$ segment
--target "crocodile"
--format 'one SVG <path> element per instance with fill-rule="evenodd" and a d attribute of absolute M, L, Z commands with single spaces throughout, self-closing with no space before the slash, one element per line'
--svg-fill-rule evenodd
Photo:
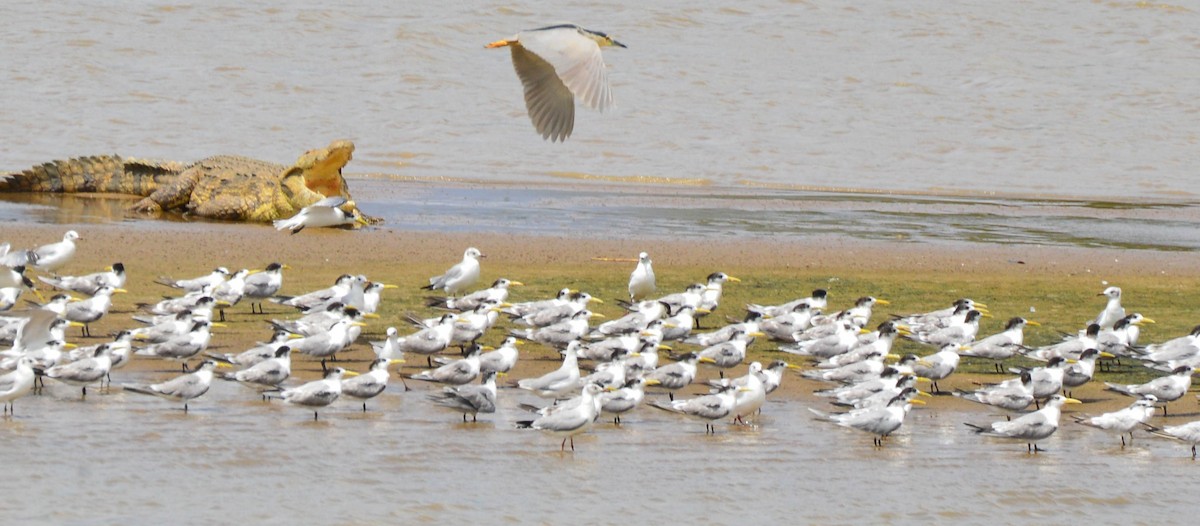
<path fill-rule="evenodd" d="M 264 222 L 291 217 L 305 207 L 327 197 L 340 196 L 348 200 L 341 208 L 349 212 L 358 212 L 340 170 L 352 157 L 354 143 L 339 139 L 326 147 L 305 152 L 291 167 L 242 156 L 216 155 L 189 164 L 173 161 L 159 161 L 112 155 L 89 156 L 48 162 L 20 172 L 0 176 L 0 192 L 112 193 L 144 196 L 129 210 L 140 213 L 178 212 L 212 219 L 255 222 Z"/>

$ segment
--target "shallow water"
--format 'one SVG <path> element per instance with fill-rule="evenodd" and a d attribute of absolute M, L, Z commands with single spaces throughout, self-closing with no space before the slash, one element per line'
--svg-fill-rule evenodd
<path fill-rule="evenodd" d="M 259 401 L 249 389 L 221 381 L 185 415 L 173 403 L 130 393 L 94 394 L 80 403 L 78 390 L 51 382 L 46 395 L 19 399 L 16 419 L 0 421 L 7 459 L 0 507 L 9 521 L 89 524 L 123 522 L 376 523 L 383 521 L 435 523 L 624 523 L 637 520 L 719 523 L 1008 522 L 1031 519 L 1056 522 L 1068 517 L 1109 522 L 1120 516 L 1147 523 L 1178 522 L 1178 509 L 1188 507 L 1196 467 L 1184 445 L 1140 436 L 1132 447 L 1121 450 L 1116 437 L 1071 424 L 1043 445 L 1051 451 L 1030 457 L 1022 444 L 975 437 L 961 423 L 991 421 L 991 414 L 938 409 L 938 400 L 914 412 L 903 429 L 882 449 L 874 449 L 868 436 L 812 420 L 800 401 L 770 401 L 758 429 L 720 426 L 717 436 L 704 436 L 702 423 L 644 408 L 626 417 L 622 427 L 604 424 L 576 440 L 576 453 L 559 453 L 559 438 L 516 428 L 510 423 L 527 415 L 515 403 L 538 401 L 510 390 L 501 390 L 502 410 L 473 425 L 424 401 L 425 384 L 408 393 L 391 388 L 363 414 L 356 402 L 340 401 L 315 423 L 306 409 Z M 117 382 L 151 380 L 171 373 L 117 373 Z"/>
<path fill-rule="evenodd" d="M 217 1 L 191 5 L 147 0 L 126 2 L 80 1 L 9 4 L 1 31 L 0 137 L 5 147 L 0 169 L 15 170 L 56 158 L 105 153 L 188 161 L 219 153 L 239 153 L 286 163 L 334 138 L 352 138 L 359 146 L 349 171 L 500 181 L 548 181 L 582 174 L 619 178 L 650 177 L 708 182 L 719 186 L 769 183 L 802 187 L 1053 196 L 1195 198 L 1194 167 L 1200 165 L 1198 105 L 1193 86 L 1200 17 L 1191 6 L 1152 2 L 882 2 L 658 2 L 558 2 L 550 9 L 481 2 L 311 2 Z M 482 49 L 490 41 L 564 19 L 611 33 L 630 47 L 606 52 L 618 109 L 606 115 L 580 109 L 574 136 L 567 144 L 547 144 L 531 130 L 507 52 Z"/>
<path fill-rule="evenodd" d="M 1119 206 L 1106 202 L 992 198 L 986 199 L 937 196 L 871 195 L 754 188 L 730 188 L 721 190 L 654 185 L 630 187 L 551 185 L 478 185 L 396 182 L 368 177 L 349 180 L 362 210 L 385 221 L 379 228 L 443 232 L 491 232 L 618 239 L 630 235 L 652 238 L 733 239 L 737 238 L 804 239 L 831 237 L 928 243 L 1035 245 L 1185 251 L 1200 250 L 1200 204 L 1174 201 Z M 185 218 L 166 214 L 161 221 L 135 221 L 124 214 L 132 199 L 35 194 L 0 194 L 0 225 L 28 222 L 59 224 L 127 222 L 129 227 L 169 228 Z"/>

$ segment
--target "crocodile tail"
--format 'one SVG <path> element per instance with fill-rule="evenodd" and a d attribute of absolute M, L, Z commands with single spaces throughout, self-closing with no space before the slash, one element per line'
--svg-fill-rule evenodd
<path fill-rule="evenodd" d="M 53 161 L 36 166 L 21 172 L 0 176 L 0 192 L 45 192 L 64 193 L 95 192 L 148 195 L 161 185 L 172 180 L 186 167 L 180 163 L 142 160 L 111 155 L 100 155 Z"/>

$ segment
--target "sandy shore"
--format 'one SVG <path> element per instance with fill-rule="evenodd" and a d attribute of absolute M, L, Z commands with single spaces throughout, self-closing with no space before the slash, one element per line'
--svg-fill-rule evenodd
<path fill-rule="evenodd" d="M 4 225 L 0 239 L 22 248 L 57 241 L 68 227 L 81 233 L 77 256 L 62 274 L 92 273 L 114 262 L 123 262 L 129 271 L 128 295 L 117 296 L 115 311 L 92 328 L 98 336 L 129 326 L 133 303 L 155 301 L 172 290 L 152 282 L 157 276 L 191 277 L 205 274 L 214 267 L 260 268 L 273 261 L 287 263 L 284 292 L 296 294 L 326 286 L 342 273 L 366 274 L 369 278 L 400 286 L 385 295 L 380 320 L 373 320 L 360 341 L 341 357 L 360 370 L 371 355 L 366 340 L 380 340 L 390 324 L 409 332 L 401 317 L 407 311 L 428 317 L 434 313 L 421 305 L 425 279 L 458 261 L 465 246 L 478 246 L 485 254 L 483 282 L 505 276 L 528 284 L 513 292 L 513 301 L 540 299 L 567 285 L 606 299 L 621 297 L 632 263 L 602 261 L 595 258 L 631 258 L 644 249 L 652 254 L 661 291 L 674 292 L 718 269 L 741 278 L 744 282 L 727 286 L 721 314 L 740 317 L 743 303 L 776 303 L 807 295 L 815 287 L 831 290 L 831 309 L 846 306 L 861 294 L 892 299 L 888 312 L 909 312 L 939 308 L 964 295 L 989 303 L 996 316 L 981 332 L 995 333 L 1009 316 L 1019 315 L 1040 320 L 1048 329 L 1026 336 L 1032 343 L 1053 341 L 1056 330 L 1073 331 L 1104 305 L 1095 295 L 1108 282 L 1127 287 L 1127 305 L 1166 309 L 1185 304 L 1200 281 L 1200 273 L 1191 254 L 1026 246 L 940 245 L 827 239 L 793 242 L 638 239 L 579 240 L 566 237 L 531 237 L 486 233 L 414 233 L 387 226 L 357 232 L 321 230 L 286 236 L 263 225 L 141 222 L 137 224 L 65 225 Z M 270 335 L 264 319 L 294 317 L 290 310 L 269 304 L 267 316 L 251 315 L 245 302 L 227 311 L 229 327 L 215 333 L 213 343 L 216 352 L 239 352 Z M 1176 314 L 1150 311 L 1145 313 L 1163 322 L 1145 332 L 1144 341 L 1157 341 L 1182 334 L 1196 322 Z M 554 352 L 531 344 L 513 378 L 533 376 L 557 365 Z M 1075 391 L 1075 396 L 1102 403 L 1085 406 L 1089 413 L 1124 406 L 1129 400 L 1101 390 L 1096 382 Z M 790 376 L 776 396 L 808 399 L 821 384 Z M 1000 379 L 993 375 L 957 374 L 940 386 L 944 390 Z M 782 356 L 770 342 L 757 342 L 750 359 L 767 360 Z M 317 363 L 301 356 L 297 374 L 305 379 L 317 376 Z M 143 358 L 130 371 L 163 371 L 170 365 Z M 1195 402 L 1189 395 L 1174 412 L 1194 412 Z M 594 309 L 611 317 L 621 312 L 610 302 Z M 951 397 L 939 397 L 934 406 L 968 404 Z M 424 365 L 424 360 L 414 359 L 402 369 L 406 375 Z M 929 349 L 906 343 L 901 352 L 932 353 Z M 85 344 L 102 339 L 79 339 L 73 331 L 68 340 Z M 502 335 L 496 330 L 486 341 L 498 341 Z M 873 324 L 886 318 L 877 310 Z M 417 389 L 433 389 L 409 381 Z M 732 372 L 743 375 L 745 365 Z"/>

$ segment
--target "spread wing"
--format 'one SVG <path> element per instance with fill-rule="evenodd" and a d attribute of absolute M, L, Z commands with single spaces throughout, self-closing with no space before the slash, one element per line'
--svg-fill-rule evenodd
<path fill-rule="evenodd" d="M 552 65 L 537 54 L 527 49 L 522 45 L 511 45 L 510 49 L 514 67 L 523 84 L 526 106 L 531 120 L 536 129 L 544 138 L 554 141 L 562 141 L 569 137 L 573 129 L 574 119 L 574 98 L 571 92 L 559 77 Z"/>

